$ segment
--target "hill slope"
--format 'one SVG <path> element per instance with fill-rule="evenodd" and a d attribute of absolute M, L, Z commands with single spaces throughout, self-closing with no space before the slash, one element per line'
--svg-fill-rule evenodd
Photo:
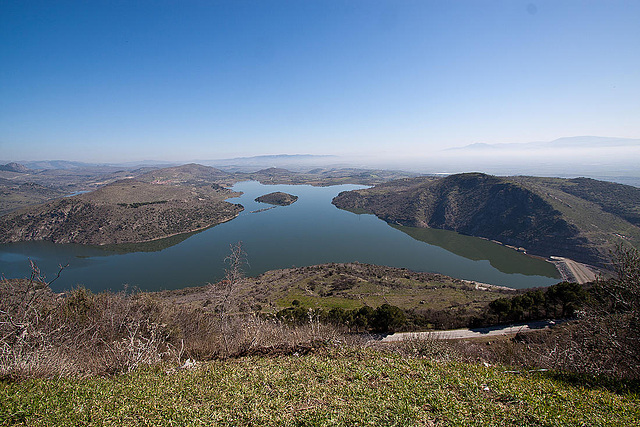
<path fill-rule="evenodd" d="M 19 173 L 24 173 L 29 171 L 29 169 L 23 165 L 15 162 L 11 162 L 4 165 L 0 165 L 0 171 L 7 171 Z"/>
<path fill-rule="evenodd" d="M 149 241 L 206 228 L 234 218 L 244 208 L 224 201 L 233 194 L 230 190 L 210 182 L 207 178 L 219 175 L 215 169 L 188 165 L 182 168 L 172 168 L 162 176 L 158 170 L 135 179 L 122 180 L 106 185 L 93 192 L 56 200 L 9 214 L 0 219 L 0 243 L 34 240 L 48 240 L 57 243 L 75 243 L 100 245 Z"/>
<path fill-rule="evenodd" d="M 44 202 L 48 200 L 64 196 L 66 194 L 62 189 L 46 187 L 35 183 L 17 183 L 7 179 L 0 178 L 0 216 L 17 209 L 30 205 Z"/>
<path fill-rule="evenodd" d="M 640 243 L 640 229 L 624 218 L 634 219 L 637 207 L 632 203 L 615 204 L 616 194 L 632 193 L 625 198 L 640 197 L 640 189 L 592 180 L 586 181 L 521 177 L 505 178 L 476 173 L 450 175 L 441 179 L 419 178 L 394 181 L 368 189 L 341 193 L 332 201 L 337 207 L 360 213 L 372 213 L 390 223 L 416 227 L 427 227 L 451 230 L 464 234 L 496 240 L 506 244 L 525 248 L 531 253 L 544 256 L 557 255 L 592 264 L 606 263 L 609 249 L 617 242 L 624 241 L 637 247 Z M 573 204 L 565 203 L 569 198 Z"/>

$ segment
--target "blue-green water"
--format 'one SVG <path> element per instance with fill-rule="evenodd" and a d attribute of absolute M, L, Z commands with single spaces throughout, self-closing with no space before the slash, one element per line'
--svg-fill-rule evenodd
<path fill-rule="evenodd" d="M 55 277 L 58 264 L 70 264 L 53 286 L 55 290 L 67 289 L 80 284 L 96 291 L 107 289 L 120 290 L 126 285 L 146 290 L 171 289 L 200 285 L 219 280 L 223 275 L 225 257 L 228 253 L 230 244 L 241 241 L 248 256 L 247 275 L 257 275 L 267 270 L 332 262 L 361 262 L 408 268 L 419 271 L 436 272 L 459 278 L 518 288 L 552 285 L 558 281 L 558 275 L 552 264 L 532 258 L 492 242 L 441 230 L 429 230 L 390 226 L 373 215 L 360 215 L 337 209 L 330 202 L 339 192 L 364 187 L 352 185 L 325 187 L 282 185 L 263 185 L 253 181 L 236 184 L 233 189 L 245 193 L 240 197 L 228 201 L 242 204 L 246 209 L 235 219 L 201 232 L 146 244 L 125 246 L 112 250 L 75 245 L 62 245 L 45 242 L 34 242 L 0 245 L 0 272 L 8 278 L 25 277 L 29 274 L 28 258 L 32 259 L 49 278 Z M 256 197 L 274 191 L 282 191 L 299 196 L 298 201 L 292 205 L 254 213 L 250 212 L 271 206 L 255 202 Z"/>

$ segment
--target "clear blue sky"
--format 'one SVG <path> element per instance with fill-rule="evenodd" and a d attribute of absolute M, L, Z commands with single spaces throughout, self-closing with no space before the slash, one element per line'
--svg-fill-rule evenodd
<path fill-rule="evenodd" d="M 432 150 L 475 143 L 530 142 L 577 135 L 592 135 L 640 138 L 640 1 L 488 1 L 316 0 L 142 1 L 58 1 L 0 0 L 0 160 L 60 159 L 98 161 L 211 159 L 238 156 L 287 153 L 338 154 L 371 153 L 385 155 L 401 152 L 425 154 Z"/>

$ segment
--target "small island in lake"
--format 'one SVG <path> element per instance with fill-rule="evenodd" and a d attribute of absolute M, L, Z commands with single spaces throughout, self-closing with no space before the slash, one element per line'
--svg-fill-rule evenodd
<path fill-rule="evenodd" d="M 292 204 L 297 201 L 298 197 L 297 196 L 282 192 L 274 192 L 259 197 L 254 200 L 258 202 L 281 206 L 287 206 Z"/>

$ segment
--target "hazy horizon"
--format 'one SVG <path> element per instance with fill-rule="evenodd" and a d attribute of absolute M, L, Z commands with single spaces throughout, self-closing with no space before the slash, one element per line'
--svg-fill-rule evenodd
<path fill-rule="evenodd" d="M 340 156 L 389 161 L 431 159 L 443 149 L 476 144 L 526 143 L 582 135 L 598 135 L 616 138 L 640 138 L 640 82 L 634 72 L 640 68 L 637 47 L 640 43 L 640 3 L 627 1 L 445 2 L 381 1 L 226 1 L 212 2 L 0 2 L 0 62 L 0 159 L 57 159 L 102 163 L 150 160 L 179 162 L 194 159 L 222 159 L 284 153 Z M 620 152 L 618 160 L 627 161 L 627 153 Z"/>

